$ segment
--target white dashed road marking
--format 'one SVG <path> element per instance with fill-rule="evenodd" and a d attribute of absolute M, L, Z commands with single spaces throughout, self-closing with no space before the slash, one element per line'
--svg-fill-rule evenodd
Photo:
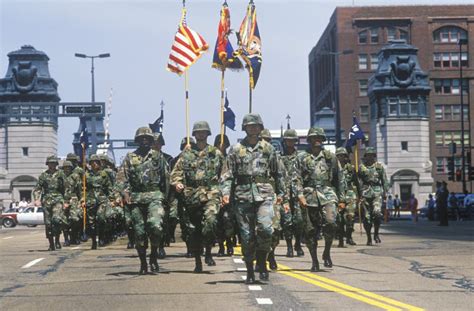
<path fill-rule="evenodd" d="M 240 277 L 244 280 L 246 280 L 246 276 L 242 276 Z"/>
<path fill-rule="evenodd" d="M 245 263 L 244 262 L 241 258 L 235 258 L 233 259 L 234 263 L 241 264 Z"/>
<path fill-rule="evenodd" d="M 37 259 L 36 259 L 28 263 L 21 267 L 23 269 L 29 268 L 34 265 L 45 259 L 46 258 L 39 258 Z"/>
<path fill-rule="evenodd" d="M 71 248 L 71 250 L 76 250 L 82 248 L 80 246 L 76 246 L 76 247 Z"/>
<path fill-rule="evenodd" d="M 257 285 L 250 285 L 248 286 L 249 290 L 254 291 L 261 291 L 262 289 L 262 287 Z"/>
<path fill-rule="evenodd" d="M 11 237 L 6 237 L 2 239 L 5 240 L 13 238 L 13 236 L 9 236 Z"/>
<path fill-rule="evenodd" d="M 247 268 L 237 268 L 237 271 L 243 271 L 243 272 L 247 271 Z"/>
<path fill-rule="evenodd" d="M 269 298 L 256 298 L 258 304 L 262 304 L 269 305 L 273 304 L 272 300 Z"/>

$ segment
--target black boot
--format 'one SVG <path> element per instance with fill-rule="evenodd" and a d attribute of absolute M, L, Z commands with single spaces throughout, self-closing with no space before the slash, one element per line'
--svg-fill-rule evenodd
<path fill-rule="evenodd" d="M 381 238 L 380 240 L 379 233 L 380 223 L 375 223 L 374 226 L 374 239 L 375 243 L 381 243 Z"/>
<path fill-rule="evenodd" d="M 97 249 L 97 243 L 96 236 L 94 235 L 91 236 L 92 244 L 91 249 L 93 250 Z"/>
<path fill-rule="evenodd" d="M 275 259 L 274 253 L 274 249 L 272 249 L 272 250 L 268 255 L 268 261 L 270 268 L 270 269 L 274 271 L 278 269 L 278 267 L 277 263 Z"/>
<path fill-rule="evenodd" d="M 257 251 L 256 256 L 257 262 L 260 270 L 259 271 L 259 279 L 262 281 L 268 281 L 269 279 L 269 274 L 268 272 L 266 263 L 267 259 L 267 253 L 264 251 Z"/>
<path fill-rule="evenodd" d="M 137 252 L 139 257 L 140 263 L 140 269 L 138 273 L 140 275 L 144 275 L 148 273 L 148 268 L 146 258 L 146 248 L 142 247 L 137 247 Z"/>
<path fill-rule="evenodd" d="M 152 245 L 151 249 L 150 260 L 150 270 L 153 272 L 159 272 L 159 266 L 157 261 L 158 255 L 157 247 L 153 247 Z"/>
<path fill-rule="evenodd" d="M 54 240 L 52 236 L 49 236 L 48 238 L 49 244 L 48 252 L 49 251 L 54 251 L 55 249 L 55 245 Z"/>
<path fill-rule="evenodd" d="M 205 263 L 209 266 L 215 266 L 216 264 L 212 257 L 212 253 L 211 252 L 212 248 L 211 246 L 207 246 L 206 248 L 205 255 Z"/>
<path fill-rule="evenodd" d="M 195 261 L 195 266 L 194 273 L 201 273 L 203 271 L 201 259 L 201 253 L 200 255 L 199 251 L 195 251 L 195 257 L 194 255 Z"/>
<path fill-rule="evenodd" d="M 176 242 L 175 235 L 176 224 L 174 223 L 173 222 L 170 226 L 169 233 L 170 239 L 169 237 L 170 243 L 174 243 Z"/>
<path fill-rule="evenodd" d="M 225 251 L 224 242 L 221 240 L 219 240 L 219 249 L 217 255 L 217 257 L 221 257 L 225 256 Z"/>
<path fill-rule="evenodd" d="M 292 242 L 291 238 L 286 240 L 287 248 L 287 252 L 286 257 L 292 258 L 293 257 L 294 257 Z"/>
<path fill-rule="evenodd" d="M 157 255 L 159 259 L 164 259 L 166 256 L 166 252 L 164 247 L 160 246 L 158 251 L 158 255 Z"/>
<path fill-rule="evenodd" d="M 189 242 L 186 241 L 186 246 L 187 250 L 185 256 L 187 258 L 192 258 L 193 256 L 192 251 L 191 251 L 189 246 Z"/>
<path fill-rule="evenodd" d="M 234 245 L 230 238 L 229 237 L 226 241 L 227 251 L 227 255 L 229 256 L 233 256 L 234 252 L 233 245 L 234 247 Z"/>
<path fill-rule="evenodd" d="M 62 248 L 61 245 L 60 240 L 60 236 L 59 234 L 55 236 L 55 245 L 56 249 L 60 249 Z"/>
<path fill-rule="evenodd" d="M 339 235 L 338 239 L 339 237 L 339 241 L 338 246 L 340 248 L 344 248 L 344 234 L 343 236 L 342 231 Z"/>
<path fill-rule="evenodd" d="M 372 243 L 371 230 L 372 226 L 369 224 L 364 224 L 364 228 L 366 232 L 367 240 L 366 246 L 367 244 L 367 246 L 371 246 L 374 244 Z"/>
<path fill-rule="evenodd" d="M 311 249 L 310 252 L 310 253 L 312 260 L 311 272 L 316 272 L 320 271 L 320 267 L 319 262 L 317 256 L 317 243 L 312 251 Z"/>
<path fill-rule="evenodd" d="M 64 243 L 63 245 L 67 247 L 68 246 L 70 246 L 70 242 L 69 231 L 67 230 L 63 230 L 64 239 Z"/>
<path fill-rule="evenodd" d="M 304 256 L 304 252 L 301 246 L 301 240 L 299 236 L 295 236 L 295 241 L 294 250 L 296 251 L 297 257 L 301 257 Z"/>
<path fill-rule="evenodd" d="M 127 229 L 127 234 L 128 240 L 127 249 L 131 249 L 135 248 L 134 241 L 134 230 L 132 228 L 128 228 L 130 229 Z"/>
<path fill-rule="evenodd" d="M 353 246 L 357 244 L 353 241 L 352 236 L 353 230 L 353 226 L 351 225 L 347 225 L 346 228 L 346 243 Z"/>
<path fill-rule="evenodd" d="M 254 284 L 255 282 L 255 276 L 254 272 L 253 263 L 252 261 L 246 261 L 245 264 L 246 264 L 247 272 L 247 276 L 245 282 L 245 284 Z"/>
<path fill-rule="evenodd" d="M 325 247 L 323 252 L 323 256 L 324 266 L 330 268 L 334 265 L 333 264 L 330 255 L 330 251 L 332 243 L 332 239 L 330 240 L 325 241 Z"/>

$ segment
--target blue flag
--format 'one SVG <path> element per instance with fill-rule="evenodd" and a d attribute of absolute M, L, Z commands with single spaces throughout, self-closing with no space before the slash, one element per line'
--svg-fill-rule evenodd
<path fill-rule="evenodd" d="M 154 123 L 150 124 L 149 125 L 149 126 L 153 132 L 154 133 L 161 133 L 163 132 L 164 114 L 163 108 L 159 117 Z"/>
<path fill-rule="evenodd" d="M 354 115 L 353 118 L 353 125 L 350 132 L 349 131 L 348 139 L 346 142 L 346 148 L 349 148 L 355 145 L 356 145 L 357 140 L 362 140 L 364 143 L 365 139 L 366 139 L 362 129 L 361 128 L 357 119 Z"/>
<path fill-rule="evenodd" d="M 81 120 L 81 131 L 79 139 L 80 143 L 83 147 L 83 148 L 87 150 L 89 143 L 89 137 L 87 128 L 85 120 Z"/>
<path fill-rule="evenodd" d="M 226 94 L 225 100 L 224 111 L 224 125 L 232 130 L 236 131 L 235 130 L 235 115 L 231 108 L 229 106 L 229 102 Z"/>

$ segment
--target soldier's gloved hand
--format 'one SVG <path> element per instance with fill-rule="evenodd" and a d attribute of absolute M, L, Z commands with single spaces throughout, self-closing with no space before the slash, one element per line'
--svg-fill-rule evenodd
<path fill-rule="evenodd" d="M 222 205 L 228 205 L 230 202 L 230 197 L 229 195 L 225 195 L 223 196 L 221 202 L 222 200 Z"/>
<path fill-rule="evenodd" d="M 71 206 L 70 205 L 69 203 L 64 203 L 64 208 L 67 209 Z"/>
<path fill-rule="evenodd" d="M 301 207 L 306 208 L 307 206 L 307 202 L 304 196 L 300 196 L 299 198 L 298 196 L 298 200 Z"/>
<path fill-rule="evenodd" d="M 34 205 L 36 206 L 34 207 L 38 207 L 41 206 L 41 202 L 39 200 L 35 200 Z"/>
<path fill-rule="evenodd" d="M 181 183 L 177 183 L 175 189 L 176 187 L 176 192 L 181 193 L 184 189 L 184 185 Z"/>
<path fill-rule="evenodd" d="M 288 214 L 290 211 L 290 207 L 288 203 L 287 203 L 283 205 L 285 214 Z"/>
<path fill-rule="evenodd" d="M 341 202 L 341 203 L 338 204 L 339 211 L 340 210 L 345 209 L 346 205 L 346 204 Z"/>
<path fill-rule="evenodd" d="M 276 200 L 276 204 L 279 205 L 283 202 L 283 198 L 279 196 L 278 196 Z"/>

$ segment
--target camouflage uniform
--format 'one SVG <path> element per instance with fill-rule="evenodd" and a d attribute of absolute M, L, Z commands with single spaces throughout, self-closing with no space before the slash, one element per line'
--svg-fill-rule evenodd
<path fill-rule="evenodd" d="M 352 233 L 354 230 L 354 216 L 357 209 L 359 188 L 358 178 L 355 171 L 355 167 L 350 162 L 346 148 L 340 146 L 336 151 L 336 155 L 340 161 L 343 171 L 343 178 L 345 186 L 345 192 L 342 196 L 340 201 L 344 203 L 338 211 L 338 220 L 337 218 L 338 225 L 339 247 L 343 247 L 344 243 L 344 237 L 346 238 L 346 242 L 351 245 L 356 245 L 352 238 Z"/>
<path fill-rule="evenodd" d="M 250 125 L 260 125 L 260 132 L 263 128 L 263 123 L 260 116 L 256 114 L 248 114 L 243 118 L 242 130 L 247 131 L 247 137 L 232 147 L 226 160 L 226 165 L 221 178 L 223 196 L 230 196 L 235 205 L 236 214 L 240 229 L 243 256 L 247 267 L 247 283 L 252 283 L 255 279 L 253 272 L 253 261 L 257 256 L 257 263 L 261 270 L 260 278 L 265 280 L 269 278 L 266 269 L 266 260 L 271 248 L 273 228 L 272 221 L 274 214 L 273 206 L 275 199 L 275 191 L 280 200 L 285 199 L 285 184 L 276 153 L 272 145 L 265 141 L 260 140 L 253 146 L 248 143 L 249 131 L 253 129 Z"/>
<path fill-rule="evenodd" d="M 108 204 L 107 208 L 105 212 L 104 242 L 104 243 L 108 243 L 116 239 L 116 235 L 121 228 L 121 224 L 123 220 L 122 213 L 122 209 L 120 206 L 113 204 Z M 114 168 L 115 168 L 112 162 L 107 155 L 104 154 L 99 156 L 102 166 L 102 170 L 106 172 L 110 180 L 112 187 L 114 187 L 116 183 L 116 177 L 117 173 Z"/>
<path fill-rule="evenodd" d="M 364 209 L 364 226 L 367 236 L 367 245 L 372 245 L 371 232 L 372 224 L 374 227 L 374 239 L 376 243 L 380 243 L 379 230 L 382 218 L 382 214 L 381 210 L 382 202 L 388 190 L 389 186 L 384 167 L 380 162 L 369 163 L 366 162 L 360 166 L 359 175 L 361 190 L 361 203 Z M 376 153 L 374 148 L 370 147 L 367 147 L 364 158 L 366 160 L 365 156 L 372 155 L 375 157 Z"/>
<path fill-rule="evenodd" d="M 135 140 L 140 146 L 136 151 L 127 154 L 122 164 L 124 173 L 125 181 L 124 191 L 126 195 L 131 211 L 132 222 L 134 227 L 136 248 L 141 262 L 140 274 L 146 274 L 148 271 L 146 260 L 146 240 L 149 238 L 151 246 L 150 263 L 152 271 L 159 271 L 157 260 L 158 252 L 157 252 L 163 233 L 163 218 L 165 214 L 163 203 L 165 196 L 168 192 L 169 182 L 169 170 L 168 165 L 162 153 L 154 150 L 150 148 L 154 138 L 150 128 L 146 127 L 141 127 L 136 131 Z"/>
<path fill-rule="evenodd" d="M 122 165 L 118 170 L 116 177 L 116 182 L 114 186 L 115 206 L 123 208 L 123 216 L 124 228 L 127 234 L 128 241 L 127 245 L 127 249 L 131 249 L 135 248 L 135 236 L 133 226 L 131 213 L 132 211 L 130 205 L 126 203 L 125 196 L 125 184 L 126 182 L 125 177 L 125 173 Z"/>
<path fill-rule="evenodd" d="M 292 231 L 284 233 L 287 244 L 287 257 L 293 257 L 292 237 L 293 233 L 295 237 L 295 244 L 294 248 L 297 253 L 297 256 L 304 256 L 304 252 L 301 247 L 301 241 L 304 231 L 304 225 L 302 213 L 302 210 L 299 204 L 298 199 L 297 187 L 293 179 L 296 173 L 296 167 L 298 152 L 296 149 L 290 154 L 284 147 L 285 153 L 281 156 L 286 172 L 286 180 L 288 188 L 289 198 L 291 213 L 289 213 L 291 220 L 290 224 L 293 225 L 288 229 Z M 298 140 L 297 132 L 293 129 L 288 129 L 283 134 L 284 141 L 291 140 Z"/>
<path fill-rule="evenodd" d="M 208 265 L 216 265 L 211 254 L 211 248 L 216 238 L 217 216 L 220 207 L 221 195 L 218 183 L 222 168 L 223 162 L 223 157 L 220 151 L 215 147 L 211 145 L 207 145 L 201 150 L 196 146 L 200 145 L 198 139 L 195 148 L 188 148 L 184 150 L 173 169 L 171 176 L 171 184 L 175 187 L 179 184 L 184 185 L 183 196 L 183 202 L 186 208 L 186 215 L 189 221 L 187 225 L 187 232 L 189 241 L 189 245 L 196 259 L 196 267 L 195 272 L 203 271 L 200 263 L 200 255 L 203 245 L 206 249 L 205 260 Z M 193 129 L 193 136 L 199 131 L 204 131 L 211 135 L 209 126 L 206 121 L 195 122 Z"/>
<path fill-rule="evenodd" d="M 67 160 L 63 164 L 63 168 L 66 178 L 66 186 L 64 198 L 64 202 L 70 206 L 64 209 L 68 222 L 67 227 L 64 231 L 65 245 L 71 244 L 79 244 L 79 236 L 81 225 L 82 227 L 83 211 L 80 203 L 80 199 L 82 196 L 82 182 L 81 177 L 73 171 L 73 163 Z"/>
<path fill-rule="evenodd" d="M 96 238 L 98 233 L 100 245 L 104 246 L 104 238 L 106 222 L 106 212 L 110 207 L 109 200 L 112 196 L 113 185 L 107 172 L 100 168 L 97 170 L 92 169 L 86 172 L 86 212 L 87 222 L 86 233 L 92 238 L 92 249 L 97 249 L 97 242 Z M 91 155 L 89 161 L 92 166 L 95 161 L 99 166 L 101 162 L 99 156 L 95 155 Z"/>
<path fill-rule="evenodd" d="M 328 267 L 332 267 L 332 261 L 330 257 L 330 251 L 336 228 L 336 207 L 339 202 L 339 197 L 344 188 L 342 176 L 342 170 L 335 155 L 328 150 L 323 149 L 317 154 L 313 154 L 311 148 L 298 154 L 297 166 L 295 177 L 298 182 L 298 196 L 305 198 L 308 207 L 302 210 L 305 227 L 306 244 L 312 257 L 313 261 L 312 271 L 319 271 L 319 263 L 317 259 L 317 233 L 322 229 L 325 241 L 325 248 L 323 254 L 324 265 Z M 308 133 L 308 140 L 312 137 L 320 137 L 325 140 L 325 134 L 323 128 L 311 128 Z"/>
<path fill-rule="evenodd" d="M 59 240 L 59 236 L 64 224 L 64 213 L 63 209 L 65 188 L 66 188 L 66 177 L 62 170 L 55 169 L 52 171 L 49 169 L 40 174 L 37 185 L 34 190 L 34 195 L 35 201 L 41 200 L 41 204 L 43 208 L 46 237 L 48 238 L 50 246 L 48 250 L 55 250 L 55 248 L 61 248 Z M 58 160 L 56 156 L 49 156 L 46 161 L 46 164 L 53 164 L 58 165 Z"/>
<path fill-rule="evenodd" d="M 80 239 L 84 229 L 84 222 L 83 218 L 84 212 L 80 202 L 83 198 L 82 191 L 80 196 L 78 196 L 77 200 L 73 197 L 70 203 L 71 204 L 70 209 L 70 218 L 73 223 L 82 223 L 78 228 L 78 232 L 71 232 L 71 238 L 74 240 L 75 244 L 79 244 Z M 83 168 L 78 165 L 79 158 L 76 154 L 72 153 L 68 153 L 66 160 L 71 162 L 73 166 L 73 170 L 72 172 L 77 178 L 76 182 L 79 182 L 82 190 L 83 187 L 83 180 L 84 172 Z"/>

